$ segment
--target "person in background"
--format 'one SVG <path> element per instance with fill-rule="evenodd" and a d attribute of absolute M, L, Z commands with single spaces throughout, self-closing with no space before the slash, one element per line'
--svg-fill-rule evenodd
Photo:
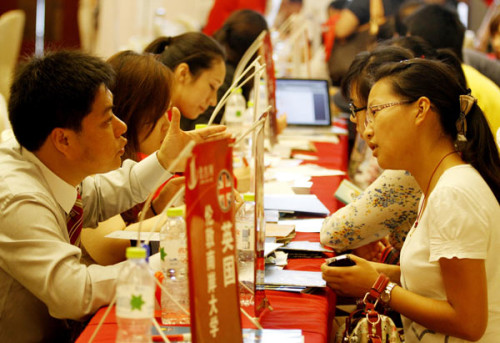
<path fill-rule="evenodd" d="M 110 57 L 107 61 L 116 72 L 115 80 L 110 89 L 114 96 L 115 111 L 116 116 L 125 122 L 129 128 L 125 136 L 128 141 L 122 160 L 129 159 L 140 161 L 159 149 L 168 130 L 169 126 L 167 111 L 171 109 L 171 98 L 173 83 L 173 72 L 150 54 L 138 54 L 132 51 L 122 51 Z M 174 194 L 184 179 L 179 177 L 169 180 L 167 188 L 160 187 L 156 192 L 156 196 L 146 214 L 146 218 L 151 217 L 158 213 L 162 212 L 167 203 Z M 137 222 L 137 213 L 133 213 L 121 214 L 127 223 Z"/>
<path fill-rule="evenodd" d="M 462 342 L 466 341 L 495 342 L 500 334 L 500 294 L 496 291 L 500 286 L 500 268 L 496 258 L 500 245 L 498 226 L 500 218 L 500 162 L 499 153 L 487 122 L 476 100 L 454 75 L 453 69 L 439 61 L 417 58 L 386 64 L 377 69 L 367 103 L 364 136 L 382 167 L 386 169 L 408 170 L 415 178 L 424 193 L 415 222 L 404 243 L 399 266 L 370 262 L 353 255 L 354 267 L 330 267 L 322 265 L 323 277 L 329 286 L 340 294 L 360 297 L 375 287 L 375 281 L 383 285 L 377 300 L 401 314 L 406 342 Z"/>
<path fill-rule="evenodd" d="M 490 39 L 491 49 L 492 50 L 489 56 L 495 59 L 500 59 L 500 13 L 499 13 L 492 17 L 492 18 L 489 24 Z"/>
<path fill-rule="evenodd" d="M 210 36 L 212 35 L 221 28 L 229 17 L 235 12 L 239 10 L 246 9 L 252 10 L 264 15 L 266 10 L 267 0 L 215 0 L 211 9 L 208 17 L 207 22 L 202 31 L 204 33 Z"/>
<path fill-rule="evenodd" d="M 383 255 L 383 262 L 397 262 L 399 258 L 399 253 L 395 251 L 391 253 L 393 247 L 399 251 L 410 228 L 417 214 L 417 208 L 421 193 L 420 189 L 414 178 L 408 173 L 404 171 L 384 171 L 361 195 L 352 202 L 334 213 L 325 219 L 320 234 L 320 240 L 322 244 L 332 247 L 338 252 L 352 249 L 353 253 L 378 262 Z M 363 52 L 358 54 L 351 65 L 342 84 L 342 92 L 345 98 L 350 99 L 351 120 L 356 126 L 356 130 L 362 137 L 365 130 L 364 121 L 366 106 L 370 89 L 373 83 L 373 73 L 381 66 L 389 62 L 394 62 L 408 59 L 414 56 L 410 51 L 399 47 L 380 47 L 371 52 Z M 390 236 L 388 242 L 384 241 L 386 236 Z"/>
<path fill-rule="evenodd" d="M 473 67 L 486 76 L 498 86 L 500 86 L 500 62 L 491 59 L 484 53 L 475 49 L 468 48 L 463 46 L 463 41 L 465 37 L 463 30 L 465 29 L 456 14 L 454 18 L 445 12 L 440 14 L 441 10 L 436 10 L 436 13 L 430 14 L 429 19 L 429 26 L 433 27 L 437 30 L 444 29 L 445 31 L 439 33 L 436 31 L 437 42 L 439 40 L 443 43 L 435 45 L 435 49 L 447 47 L 451 48 L 455 46 L 458 50 L 458 45 L 453 41 L 458 37 L 462 37 L 462 57 L 458 55 L 464 63 Z M 412 14 L 426 5 L 426 3 L 418 0 L 406 0 L 400 7 L 395 17 L 395 35 L 400 37 L 407 36 L 407 27 L 405 22 Z M 452 6 L 446 6 L 446 12 L 456 12 L 456 8 Z M 428 31 L 425 36 L 428 37 L 429 33 Z M 443 25 L 444 21 L 448 24 Z"/>
<path fill-rule="evenodd" d="M 167 112 L 170 105 L 173 73 L 152 55 L 143 55 L 130 51 L 122 51 L 109 58 L 107 62 L 111 65 L 116 74 L 114 81 L 110 86 L 113 97 L 115 115 L 127 125 L 128 129 L 124 135 L 127 140 L 122 160 L 130 159 L 139 162 L 160 148 L 169 127 Z M 82 243 L 92 259 L 102 265 L 109 265 L 125 260 L 125 249 L 131 244 L 128 240 L 110 239 L 103 238 L 109 233 L 119 230 L 136 230 L 139 213 L 144 210 L 141 203 L 124 212 L 100 223 L 96 229 L 84 228 L 82 232 Z M 171 198 L 177 191 L 184 181 L 183 177 L 175 177 L 155 191 L 155 197 L 146 211 L 146 218 L 154 217 L 156 213 L 161 213 Z M 149 231 L 155 222 L 156 218 L 146 220 L 142 227 L 144 231 Z"/>
<path fill-rule="evenodd" d="M 345 0 L 335 0 L 329 3 L 327 10 L 328 16 L 327 21 L 323 25 L 323 43 L 325 51 L 325 60 L 328 61 L 330 57 L 331 52 L 335 39 L 335 26 L 340 17 L 342 9 L 346 7 L 347 1 Z"/>
<path fill-rule="evenodd" d="M 425 5 L 425 2 L 418 0 L 405 0 L 399 7 L 397 12 L 394 17 L 394 37 L 402 37 L 406 36 L 407 32 L 407 28 L 404 22 L 405 22 L 406 18 L 412 14 L 421 7 Z"/>
<path fill-rule="evenodd" d="M 234 11 L 227 19 L 221 28 L 214 33 L 213 38 L 223 47 L 226 54 L 226 59 L 225 64 L 226 70 L 226 74 L 223 85 L 218 89 L 218 99 L 221 99 L 232 84 L 235 70 L 241 59 L 246 51 L 262 32 L 268 29 L 267 23 L 265 19 L 260 13 L 247 9 Z M 183 121 L 185 129 L 194 129 L 196 124 L 204 124 L 208 123 L 213 112 L 214 108 L 210 107 L 197 118 L 189 121 L 187 120 Z M 248 100 L 253 83 L 249 82 L 243 88 L 243 96 Z M 221 109 L 215 118 L 214 123 L 221 123 L 224 112 L 224 108 Z"/>
<path fill-rule="evenodd" d="M 159 60 L 173 71 L 174 75 L 172 94 L 172 106 L 177 107 L 182 114 L 181 129 L 190 128 L 190 121 L 195 119 L 210 107 L 217 105 L 217 91 L 224 82 L 226 72 L 225 61 L 225 54 L 221 46 L 214 39 L 199 32 L 189 32 L 173 37 L 159 37 L 149 44 L 144 51 L 158 55 Z"/>
<path fill-rule="evenodd" d="M 404 22 L 407 28 L 407 35 L 420 37 L 427 41 L 435 49 L 450 48 L 462 62 L 462 66 L 467 82 L 468 86 L 471 90 L 474 97 L 478 99 L 478 103 L 486 116 L 493 132 L 497 132 L 500 127 L 500 88 L 490 79 L 486 76 L 482 74 L 473 66 L 463 63 L 464 54 L 462 50 L 465 32 L 465 28 L 460 21 L 457 13 L 449 8 L 436 4 L 426 4 L 408 17 Z"/>
<path fill-rule="evenodd" d="M 370 0 L 353 0 L 347 4 L 347 6 L 341 11 L 341 15 L 336 24 L 335 31 L 335 35 L 336 39 L 346 39 L 356 32 L 359 27 L 370 22 Z M 403 2 L 403 0 L 382 0 L 383 6 L 384 16 L 391 17 L 395 15 L 399 7 Z"/>
<path fill-rule="evenodd" d="M 281 3 L 273 23 L 273 27 L 278 30 L 279 30 L 282 25 L 293 15 L 299 14 L 303 8 L 303 0 L 282 0 Z"/>
<path fill-rule="evenodd" d="M 499 14 L 494 15 L 489 24 L 491 46 L 492 52 L 488 55 L 495 60 L 497 66 L 496 70 L 500 73 L 500 19 L 500 12 Z M 497 128 L 496 137 L 497 144 L 500 148 L 500 127 Z M 495 81 L 499 86 L 500 81 Z M 498 79 L 500 80 L 500 76 Z"/>
<path fill-rule="evenodd" d="M 82 251 L 79 245 L 82 225 L 90 227 L 145 200 L 159 182 L 164 181 L 176 170 L 166 170 L 186 144 L 192 140 L 199 142 L 225 137 L 224 127 L 212 127 L 193 132 L 184 132 L 179 129 L 180 116 L 177 110 L 173 112 L 172 123 L 159 151 L 138 163 L 128 160 L 119 169 L 127 141 L 124 136 L 127 126 L 113 114 L 113 96 L 109 89 L 114 76 L 112 68 L 102 60 L 76 51 L 60 51 L 33 58 L 19 69 L 13 81 L 9 103 L 9 117 L 15 137 L 0 145 L 0 205 L 2 212 L 0 219 L 0 311 L 0 342 L 73 342 L 81 325 L 73 321 L 82 321 L 101 307 L 110 303 L 115 293 L 115 284 L 121 265 L 103 266 L 82 264 Z"/>

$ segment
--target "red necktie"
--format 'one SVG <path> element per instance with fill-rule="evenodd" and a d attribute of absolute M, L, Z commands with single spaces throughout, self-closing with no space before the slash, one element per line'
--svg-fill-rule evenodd
<path fill-rule="evenodd" d="M 80 242 L 80 234 L 82 229 L 83 223 L 83 208 L 82 203 L 81 196 L 79 192 L 77 192 L 77 197 L 76 201 L 67 218 L 67 227 L 70 240 L 70 243 L 74 245 L 79 246 Z"/>

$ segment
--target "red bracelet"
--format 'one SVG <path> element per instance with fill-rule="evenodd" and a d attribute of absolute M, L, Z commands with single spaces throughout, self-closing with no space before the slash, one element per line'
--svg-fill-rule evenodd
<path fill-rule="evenodd" d="M 369 292 L 365 295 L 364 302 L 366 305 L 367 301 L 369 301 L 374 303 L 378 302 L 379 299 L 381 294 L 385 289 L 390 281 L 389 276 L 388 278 L 385 274 L 381 273 L 376 280 Z"/>

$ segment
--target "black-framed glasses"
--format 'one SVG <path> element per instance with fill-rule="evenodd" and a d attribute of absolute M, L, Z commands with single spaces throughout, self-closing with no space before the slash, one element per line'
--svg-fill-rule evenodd
<path fill-rule="evenodd" d="M 374 121 L 375 117 L 376 114 L 380 111 L 384 109 L 392 107 L 398 105 L 406 104 L 414 102 L 416 100 L 402 100 L 404 101 L 397 102 L 393 102 L 384 104 L 368 106 L 368 110 L 366 111 L 365 122 L 365 127 L 367 126 Z"/>
<path fill-rule="evenodd" d="M 356 118 L 357 112 L 363 111 L 367 109 L 367 107 L 366 106 L 362 107 L 359 108 L 355 106 L 352 102 L 349 103 L 349 107 L 352 117 L 355 118 Z"/>

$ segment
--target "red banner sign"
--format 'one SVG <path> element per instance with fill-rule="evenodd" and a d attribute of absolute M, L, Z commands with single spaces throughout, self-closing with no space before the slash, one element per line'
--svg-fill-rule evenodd
<path fill-rule="evenodd" d="M 228 146 L 232 140 L 227 139 L 196 145 L 186 167 L 186 187 L 185 198 L 187 211 L 186 218 L 188 241 L 190 302 L 192 343 L 224 342 L 242 342 L 242 336 L 239 304 L 235 230 L 234 225 L 234 210 L 232 166 L 232 148 Z"/>

